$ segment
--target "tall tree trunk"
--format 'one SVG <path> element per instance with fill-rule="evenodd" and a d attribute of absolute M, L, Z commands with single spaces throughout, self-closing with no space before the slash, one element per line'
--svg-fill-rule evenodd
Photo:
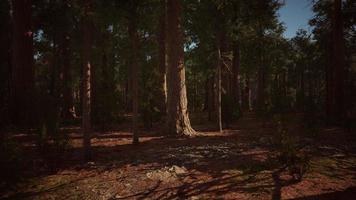
<path fill-rule="evenodd" d="M 33 53 L 33 34 L 31 25 L 32 23 L 31 19 L 32 17 L 31 8 L 32 4 L 31 0 L 12 0 L 13 18 L 12 63 L 12 82 L 11 86 L 12 88 L 11 97 L 12 95 L 11 107 L 12 119 L 13 123 L 22 126 L 33 126 L 35 122 L 34 109 L 34 76 Z"/>
<path fill-rule="evenodd" d="M 83 28 L 83 54 L 82 56 L 83 62 L 82 93 L 82 124 L 83 138 L 84 156 L 85 160 L 91 159 L 91 100 L 91 72 L 92 68 L 91 64 L 92 38 L 91 31 L 92 33 L 92 23 L 90 14 L 91 10 L 91 1 L 87 0 L 84 4 Z"/>
<path fill-rule="evenodd" d="M 216 84 L 216 95 L 215 99 L 216 113 L 216 124 L 217 128 L 221 133 L 223 128 L 222 125 L 222 66 L 223 62 L 222 58 L 222 54 L 226 49 L 226 34 L 224 26 L 224 22 L 225 20 L 223 15 L 221 11 L 217 7 L 217 12 L 218 12 L 217 16 L 216 25 L 216 40 L 217 60 L 215 84 Z"/>
<path fill-rule="evenodd" d="M 215 104 L 216 98 L 215 100 L 216 95 L 215 88 L 215 76 L 216 78 L 215 74 L 213 77 L 209 78 L 209 92 L 210 90 L 209 97 L 209 105 L 208 120 L 210 121 L 214 121 L 215 118 L 216 120 L 215 112 L 216 108 Z"/>
<path fill-rule="evenodd" d="M 62 29 L 60 32 L 60 39 L 58 48 L 60 52 L 61 67 L 61 74 L 60 76 L 62 84 L 61 92 L 62 94 L 62 115 L 63 119 L 68 120 L 73 120 L 76 116 L 74 105 L 74 101 L 72 83 L 71 63 L 70 50 L 70 40 L 71 42 L 70 27 L 69 16 L 63 16 L 64 24 Z M 69 4 L 68 0 L 64 0 L 62 9 L 65 13 L 69 12 Z"/>
<path fill-rule="evenodd" d="M 342 8 L 342 0 L 334 0 L 333 27 L 332 34 L 333 32 L 333 46 L 332 63 L 333 71 L 332 75 L 334 80 L 332 87 L 334 97 L 333 104 L 334 102 L 333 108 L 333 112 L 334 118 L 338 120 L 342 120 L 344 116 L 344 77 L 345 71 L 344 44 L 343 23 L 343 19 L 341 10 Z"/>
<path fill-rule="evenodd" d="M 132 3 L 131 1 L 132 5 L 130 12 L 129 24 L 128 29 L 130 40 L 131 46 L 131 50 L 130 61 L 132 73 L 131 72 L 132 88 L 132 98 L 133 118 L 132 126 L 133 136 L 133 143 L 136 144 L 139 142 L 138 129 L 138 75 L 139 77 L 138 70 L 138 44 L 139 38 L 138 40 L 137 25 L 137 1 L 133 0 Z"/>
<path fill-rule="evenodd" d="M 183 33 L 181 29 L 181 11 L 182 9 L 181 0 L 168 0 L 167 3 L 167 29 L 168 59 L 167 88 L 168 92 L 167 101 L 168 110 L 167 121 L 167 133 L 174 135 L 184 135 L 191 136 L 195 134 L 195 132 L 191 126 L 188 111 L 188 107 L 186 87 L 185 72 L 184 61 L 183 38 Z"/>
<path fill-rule="evenodd" d="M 216 82 L 216 87 L 217 85 L 216 92 L 216 106 L 217 116 L 216 121 L 218 130 L 221 132 L 222 132 L 222 93 L 222 82 L 221 78 L 222 74 L 222 68 L 221 70 L 222 61 L 221 54 L 220 41 L 219 41 L 217 53 L 218 57 L 217 58 L 217 63 Z"/>
<path fill-rule="evenodd" d="M 11 53 L 10 55 L 11 49 L 11 34 L 12 36 L 11 27 L 10 8 L 10 4 L 8 0 L 0 2 L 1 9 L 0 12 L 0 71 L 0 132 L 5 125 L 9 123 L 9 102 L 10 104 L 9 97 L 9 83 L 11 75 Z"/>
<path fill-rule="evenodd" d="M 167 105 L 166 107 L 167 101 L 167 78 L 166 74 L 167 68 L 167 63 L 166 42 L 166 0 L 160 0 L 160 13 L 161 11 L 159 18 L 159 31 L 157 39 L 158 39 L 159 53 L 159 66 L 161 87 L 160 102 L 160 110 L 161 114 L 166 115 L 167 109 Z"/>

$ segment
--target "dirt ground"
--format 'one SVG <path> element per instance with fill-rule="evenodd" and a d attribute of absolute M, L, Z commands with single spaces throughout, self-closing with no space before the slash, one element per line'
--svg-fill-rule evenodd
<path fill-rule="evenodd" d="M 36 151 L 30 135 L 18 134 L 17 138 L 23 145 L 31 160 L 27 165 L 25 172 L 29 178 L 3 190 L 0 194 L 0 198 L 7 199 L 160 199 L 337 199 L 356 199 L 356 133 L 347 133 L 337 128 L 322 128 L 319 134 L 311 136 L 301 132 L 302 128 L 296 122 L 289 126 L 291 134 L 302 135 L 300 142 L 306 145 L 305 151 L 310 159 L 310 167 L 300 181 L 294 179 L 277 158 L 278 153 L 269 142 L 276 129 L 273 125 L 256 120 L 253 115 L 247 115 L 243 119 L 232 125 L 222 133 L 210 131 L 209 125 L 204 124 L 193 127 L 198 130 L 199 136 L 192 138 L 169 138 L 158 135 L 156 130 L 142 131 L 139 145 L 131 145 L 131 135 L 126 127 L 121 129 L 127 131 L 112 131 L 96 133 L 92 141 L 93 160 L 86 163 L 82 162 L 81 136 L 78 128 L 70 128 L 70 148 L 63 153 L 59 154 L 47 152 L 46 156 L 42 156 Z"/>

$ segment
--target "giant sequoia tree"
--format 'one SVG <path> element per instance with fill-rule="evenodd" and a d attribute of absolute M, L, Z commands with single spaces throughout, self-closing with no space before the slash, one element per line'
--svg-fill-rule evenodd
<path fill-rule="evenodd" d="M 186 83 L 184 61 L 183 38 L 183 34 L 181 24 L 181 17 L 182 5 L 180 0 L 172 0 L 167 2 L 167 46 L 168 60 L 167 87 L 168 91 L 167 104 L 168 109 L 167 120 L 167 130 L 168 134 L 177 135 L 186 135 L 191 136 L 195 134 L 195 132 L 191 126 L 189 117 L 188 108 L 187 96 Z"/>

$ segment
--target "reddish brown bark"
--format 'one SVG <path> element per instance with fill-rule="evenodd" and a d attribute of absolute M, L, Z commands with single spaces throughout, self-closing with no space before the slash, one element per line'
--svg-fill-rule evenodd
<path fill-rule="evenodd" d="M 188 111 L 188 107 L 186 87 L 185 72 L 184 61 L 183 38 L 183 33 L 181 27 L 181 14 L 182 6 L 180 0 L 171 0 L 167 2 L 167 41 L 168 49 L 167 47 L 168 59 L 167 84 L 168 93 L 167 100 L 168 111 L 167 116 L 167 133 L 173 135 L 186 135 L 191 136 L 195 134 L 195 132 L 191 126 Z"/>

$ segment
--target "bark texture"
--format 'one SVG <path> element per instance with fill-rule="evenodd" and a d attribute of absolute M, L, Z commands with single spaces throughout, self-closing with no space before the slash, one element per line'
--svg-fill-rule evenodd
<path fill-rule="evenodd" d="M 167 126 L 167 133 L 171 135 L 184 135 L 191 136 L 195 134 L 195 132 L 191 126 L 188 111 L 188 106 L 185 77 L 184 57 L 183 42 L 183 35 L 181 27 L 181 14 L 182 6 L 180 0 L 168 0 L 167 3 L 167 23 L 168 65 L 167 82 L 168 96 L 167 101 L 168 105 Z"/>

